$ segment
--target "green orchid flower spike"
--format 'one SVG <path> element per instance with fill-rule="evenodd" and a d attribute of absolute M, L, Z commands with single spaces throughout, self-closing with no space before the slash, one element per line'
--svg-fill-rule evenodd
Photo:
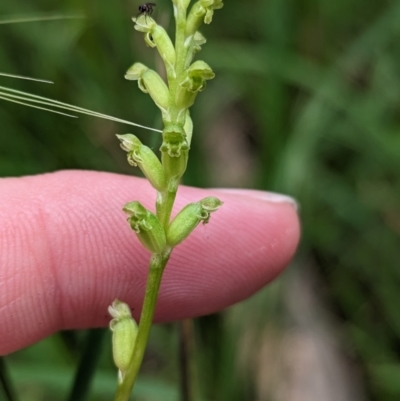
<path fill-rule="evenodd" d="M 127 159 L 129 164 L 140 169 L 150 184 L 157 192 L 155 210 L 151 211 L 137 201 L 128 202 L 122 209 L 128 216 L 128 223 L 142 245 L 150 252 L 149 261 L 149 273 L 143 305 L 138 326 L 133 320 L 128 306 L 116 299 L 108 310 L 113 318 L 110 327 L 113 332 L 113 351 L 114 359 L 119 371 L 115 401 L 128 401 L 139 370 L 147 343 L 152 322 L 162 276 L 173 249 L 185 240 L 201 222 L 208 223 L 210 216 L 223 204 L 218 198 L 210 197 L 188 204 L 172 219 L 171 214 L 181 179 L 187 167 L 193 131 L 193 124 L 189 110 L 198 96 L 206 87 L 208 81 L 216 76 L 206 61 L 192 61 L 207 41 L 199 31 L 200 25 L 211 23 L 215 11 L 223 7 L 222 0 L 197 0 L 188 11 L 190 0 L 172 0 L 176 27 L 174 44 L 164 28 L 140 8 L 141 15 L 133 19 L 136 30 L 143 33 L 145 43 L 151 48 L 156 48 L 165 68 L 165 74 L 161 74 L 139 62 L 135 62 L 128 70 L 125 76 L 127 80 L 138 82 L 139 89 L 150 96 L 161 112 L 163 128 L 159 155 L 142 143 L 134 134 L 117 135 L 123 150 L 127 152 Z"/>

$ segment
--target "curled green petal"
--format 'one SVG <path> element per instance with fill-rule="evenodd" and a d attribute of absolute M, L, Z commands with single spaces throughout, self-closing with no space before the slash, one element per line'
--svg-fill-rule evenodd
<path fill-rule="evenodd" d="M 212 21 L 213 14 L 215 9 L 220 9 L 224 6 L 222 0 L 200 0 L 200 3 L 202 3 L 204 8 L 206 8 L 206 13 L 204 19 L 204 23 L 209 25 Z"/>
<path fill-rule="evenodd" d="M 206 62 L 199 60 L 193 63 L 187 70 L 189 76 L 201 76 L 203 79 L 207 80 L 212 79 L 215 77 L 215 73 L 213 72 L 211 68 Z"/>
<path fill-rule="evenodd" d="M 208 213 L 208 217 L 202 221 L 205 223 L 208 223 L 210 217 L 210 213 L 215 211 L 219 209 L 223 202 L 218 199 L 218 198 L 211 196 L 209 196 L 199 201 L 204 212 Z"/>
<path fill-rule="evenodd" d="M 134 63 L 128 70 L 125 75 L 125 79 L 130 80 L 140 80 L 142 76 L 143 73 L 148 70 L 148 67 L 141 63 Z"/>
<path fill-rule="evenodd" d="M 130 134 L 126 134 L 122 135 L 116 135 L 117 137 L 121 142 L 120 146 L 124 151 L 129 152 L 135 150 L 142 145 L 141 141 L 134 135 Z"/>

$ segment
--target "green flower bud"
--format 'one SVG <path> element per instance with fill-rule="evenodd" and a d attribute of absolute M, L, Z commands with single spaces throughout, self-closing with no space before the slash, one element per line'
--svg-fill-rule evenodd
<path fill-rule="evenodd" d="M 123 207 L 123 211 L 129 215 L 128 221 L 133 231 L 135 231 L 139 239 L 143 246 L 153 253 L 161 254 L 166 247 L 166 238 L 164 230 L 158 218 L 137 201 L 134 201 L 127 204 Z"/>
<path fill-rule="evenodd" d="M 149 93 L 153 100 L 156 104 L 162 111 L 166 113 L 169 106 L 169 91 L 167 86 L 161 77 L 155 71 L 150 69 L 144 65 L 140 63 L 134 63 L 128 70 L 125 76 L 126 80 L 137 80 L 139 88 L 145 93 Z"/>
<path fill-rule="evenodd" d="M 204 225 L 209 221 L 211 212 L 215 211 L 223 204 L 220 200 L 214 197 L 207 197 L 195 203 L 190 203 L 180 211 L 170 224 L 167 230 L 167 242 L 172 247 L 176 246 L 189 236 L 190 234 L 202 220 Z"/>
<path fill-rule="evenodd" d="M 220 9 L 224 6 L 222 0 L 200 0 L 194 4 L 189 13 L 187 20 L 186 36 L 191 36 L 197 31 L 203 21 L 206 24 L 210 24 L 212 20 L 213 14 L 215 9 Z"/>
<path fill-rule="evenodd" d="M 161 192 L 166 189 L 166 181 L 163 167 L 159 159 L 150 148 L 142 144 L 140 140 L 135 135 L 129 134 L 123 135 L 116 135 L 121 142 L 121 148 L 128 152 L 127 158 L 130 165 L 139 167 L 150 183 L 155 189 Z"/>
<path fill-rule="evenodd" d="M 180 83 L 176 95 L 176 105 L 180 108 L 187 108 L 191 107 L 198 93 L 204 90 L 206 86 L 206 81 L 214 78 L 215 74 L 207 63 L 199 60 L 195 62 L 185 71 L 185 75 L 183 79 Z"/>
<path fill-rule="evenodd" d="M 186 137 L 185 129 L 178 125 L 168 125 L 163 132 L 163 142 L 160 149 L 161 151 L 161 155 L 162 163 L 168 184 L 167 190 L 172 192 L 176 191 L 179 184 L 179 180 L 183 175 L 186 169 L 188 160 L 189 146 Z M 187 129 L 190 128 L 188 123 Z"/>
<path fill-rule="evenodd" d="M 128 305 L 117 299 L 113 301 L 112 305 L 108 307 L 108 311 L 113 318 L 110 322 L 109 327 L 113 333 L 112 338 L 113 357 L 115 364 L 119 370 L 119 378 L 120 382 L 123 380 L 125 373 L 129 366 L 129 364 L 135 345 L 138 327 L 131 315 L 131 312 Z"/>
<path fill-rule="evenodd" d="M 135 25 L 135 29 L 146 34 L 144 38 L 146 43 L 150 47 L 156 47 L 160 55 L 166 64 L 169 68 L 173 68 L 175 64 L 176 56 L 175 49 L 171 40 L 169 36 L 163 27 L 157 24 L 153 19 L 146 15 L 142 15 L 137 18 L 133 18 L 133 20 L 136 24 Z"/>

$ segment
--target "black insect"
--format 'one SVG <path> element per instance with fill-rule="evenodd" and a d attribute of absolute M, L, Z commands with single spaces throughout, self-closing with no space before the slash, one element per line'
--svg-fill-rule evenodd
<path fill-rule="evenodd" d="M 137 16 L 137 19 L 140 15 L 149 16 L 153 13 L 153 7 L 157 6 L 156 5 L 155 3 L 144 3 L 138 7 L 139 13 Z"/>

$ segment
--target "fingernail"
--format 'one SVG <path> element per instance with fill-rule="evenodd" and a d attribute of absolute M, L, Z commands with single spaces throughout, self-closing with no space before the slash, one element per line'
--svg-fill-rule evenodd
<path fill-rule="evenodd" d="M 297 212 L 299 208 L 298 202 L 293 198 L 289 196 L 283 194 L 256 190 L 244 190 L 234 189 L 218 188 L 218 191 L 224 192 L 226 193 L 247 196 L 269 202 L 276 203 L 283 203 L 290 204 Z"/>

